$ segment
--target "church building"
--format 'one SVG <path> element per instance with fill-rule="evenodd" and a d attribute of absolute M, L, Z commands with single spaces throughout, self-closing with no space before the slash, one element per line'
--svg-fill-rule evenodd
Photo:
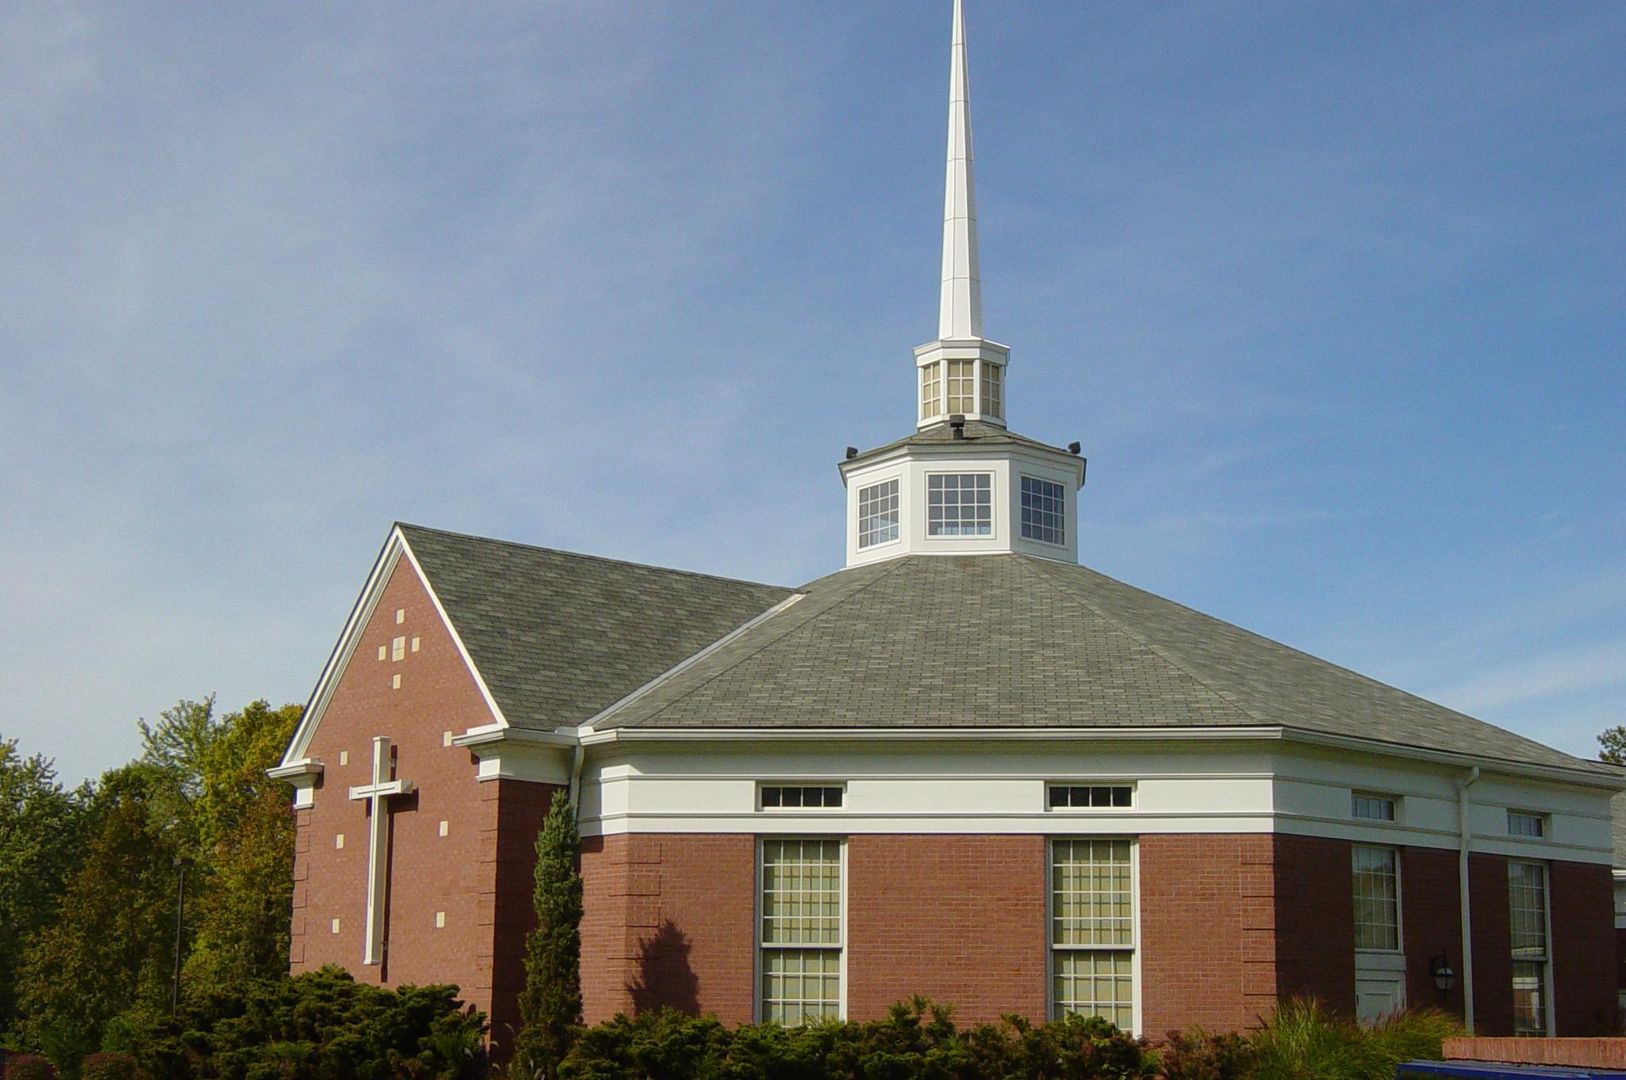
<path fill-rule="evenodd" d="M 1614 1031 L 1617 987 L 1610 801 L 1623 784 L 1617 769 L 1573 757 L 1137 589 L 1079 565 L 1078 510 L 1085 458 L 1007 426 L 1027 390 L 1011 380 L 1011 349 L 983 336 L 963 15 L 955 0 L 940 321 L 937 338 L 913 350 L 918 389 L 912 433 L 839 462 L 847 509 L 843 568 L 794 588 L 733 580 L 401 524 L 393 526 L 275 775 L 292 783 L 297 821 L 292 969 L 337 964 L 376 984 L 451 982 L 488 1014 L 499 1046 L 516 1027 L 537 832 L 555 790 L 568 791 L 583 838 L 582 978 L 587 1022 L 665 1005 L 740 1022 L 874 1017 L 913 993 L 952 1004 L 962 1022 L 1086 1012 L 1155 1038 L 1175 1028 L 1241 1029 L 1297 995 L 1367 1019 L 1408 1005 L 1449 1008 L 1480 1034 L 1578 1035 Z"/>

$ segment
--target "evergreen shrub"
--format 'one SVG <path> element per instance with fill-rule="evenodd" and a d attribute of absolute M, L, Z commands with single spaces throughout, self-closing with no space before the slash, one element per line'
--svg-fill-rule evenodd
<path fill-rule="evenodd" d="M 150 1074 L 141 1068 L 135 1057 L 129 1053 L 99 1052 L 88 1056 L 81 1065 L 80 1080 L 150 1080 Z"/>
<path fill-rule="evenodd" d="M 46 1058 L 32 1054 L 17 1054 L 5 1059 L 3 1073 L 4 1080 L 54 1080 L 56 1071 Z"/>

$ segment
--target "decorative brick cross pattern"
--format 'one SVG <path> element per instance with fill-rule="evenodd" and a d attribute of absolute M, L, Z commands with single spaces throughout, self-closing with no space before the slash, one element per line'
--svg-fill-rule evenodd
<path fill-rule="evenodd" d="M 372 739 L 373 751 L 371 784 L 349 787 L 349 799 L 368 801 L 370 817 L 364 954 L 363 965 L 382 964 L 384 949 L 384 918 L 386 898 L 386 883 L 389 861 L 389 798 L 410 793 L 415 785 L 410 781 L 398 778 L 392 779 L 391 740 L 383 735 Z"/>

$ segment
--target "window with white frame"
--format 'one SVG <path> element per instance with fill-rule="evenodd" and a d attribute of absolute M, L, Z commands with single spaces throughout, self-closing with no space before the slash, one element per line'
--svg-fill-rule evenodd
<path fill-rule="evenodd" d="M 942 414 L 941 403 L 941 364 L 931 363 L 921 366 L 920 371 L 921 395 L 921 419 L 925 420 Z"/>
<path fill-rule="evenodd" d="M 844 805 L 844 789 L 841 785 L 777 784 L 762 784 L 759 789 L 760 806 L 764 809 L 839 809 Z"/>
<path fill-rule="evenodd" d="M 985 360 L 980 362 L 981 378 L 981 406 L 979 411 L 984 417 L 1002 418 L 1002 380 L 1003 370 L 1000 365 Z"/>
<path fill-rule="evenodd" d="M 949 415 L 975 413 L 975 366 L 973 361 L 967 360 L 947 360 L 946 397 L 946 411 Z"/>
<path fill-rule="evenodd" d="M 1391 796 L 1358 791 L 1352 793 L 1352 817 L 1365 820 L 1396 821 L 1397 799 Z"/>
<path fill-rule="evenodd" d="M 1025 475 L 1021 477 L 1021 534 L 1025 538 L 1057 545 L 1065 545 L 1065 491 L 1061 484 Z"/>
<path fill-rule="evenodd" d="M 1126 808 L 1132 806 L 1134 785 L 1072 784 L 1058 784 L 1048 785 L 1048 806 L 1052 809 L 1077 808 L 1107 808 L 1111 807 Z"/>
<path fill-rule="evenodd" d="M 1547 999 L 1548 967 L 1549 963 L 1548 926 L 1549 921 L 1546 866 L 1542 863 L 1510 861 L 1508 865 L 1514 1011 L 1514 1035 L 1547 1035 L 1549 1021 Z"/>
<path fill-rule="evenodd" d="M 1359 950 L 1400 952 L 1400 898 L 1397 853 L 1395 848 L 1357 845 L 1352 848 L 1353 858 L 1352 873 L 1353 885 L 1355 948 Z"/>
<path fill-rule="evenodd" d="M 759 1008 L 762 1021 L 793 1025 L 840 1017 L 843 922 L 842 842 L 838 839 L 796 839 L 764 838 L 761 842 L 761 875 L 759 961 L 760 979 Z"/>
<path fill-rule="evenodd" d="M 1130 841 L 1125 839 L 1055 839 L 1051 841 L 1051 932 L 1052 1010 L 1057 1017 L 1070 1014 L 1099 1015 L 1127 1031 L 1133 1028 L 1135 939 L 1134 932 L 1134 884 Z"/>
<path fill-rule="evenodd" d="M 985 473 L 965 474 L 933 474 L 928 477 L 928 535 L 947 537 L 990 535 L 992 531 L 992 505 L 991 474 Z"/>
<path fill-rule="evenodd" d="M 1546 815 L 1539 813 L 1513 810 L 1509 809 L 1507 813 L 1508 834 L 1512 836 L 1532 838 L 1542 838 L 1546 836 Z"/>
<path fill-rule="evenodd" d="M 897 540 L 899 536 L 899 480 L 894 479 L 859 489 L 858 545 L 860 549 Z"/>

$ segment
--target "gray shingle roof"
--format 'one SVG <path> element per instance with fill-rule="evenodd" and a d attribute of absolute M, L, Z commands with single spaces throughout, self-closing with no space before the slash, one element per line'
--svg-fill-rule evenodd
<path fill-rule="evenodd" d="M 1274 726 L 1569 769 L 1604 769 L 1083 568 L 1014 554 L 959 557 L 908 557 L 843 571 L 807 585 L 801 599 L 604 719 L 601 728 L 1190 727 Z"/>
<path fill-rule="evenodd" d="M 964 440 L 955 440 L 948 422 L 941 422 L 920 430 L 906 437 L 859 454 L 854 460 L 861 460 L 907 446 L 967 445 L 984 447 L 1016 445 L 1066 455 L 1067 450 L 1015 433 L 997 425 L 969 419 L 964 426 Z"/>
<path fill-rule="evenodd" d="M 786 589 L 462 535 L 402 524 L 401 531 L 509 723 L 542 730 L 583 721 L 791 595 Z"/>

